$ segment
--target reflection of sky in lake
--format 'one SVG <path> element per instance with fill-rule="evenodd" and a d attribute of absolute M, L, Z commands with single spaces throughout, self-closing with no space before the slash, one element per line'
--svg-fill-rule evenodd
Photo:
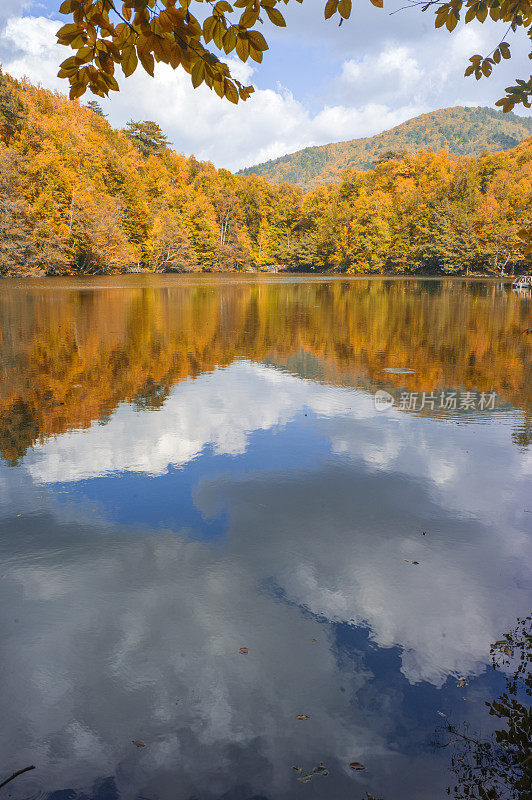
<path fill-rule="evenodd" d="M 140 412 L 124 403 L 105 424 L 63 434 L 34 447 L 17 469 L 1 468 L 1 516 L 3 656 L 2 771 L 35 762 L 39 769 L 11 787 L 17 799 L 38 788 L 83 790 L 93 797 L 200 798 L 361 798 L 365 792 L 395 800 L 445 796 L 447 753 L 430 747 L 442 712 L 458 719 L 481 720 L 483 699 L 499 684 L 489 668 L 489 645 L 529 610 L 532 560 L 529 531 L 531 455 L 513 444 L 509 433 L 521 414 L 511 411 L 460 424 L 393 411 L 376 413 L 372 396 L 364 391 L 317 384 L 265 366 L 242 362 L 176 385 L 161 410 Z M 302 786 L 292 765 L 308 770 L 323 760 L 331 772 Z M 366 771 L 354 774 L 347 765 L 354 760 L 365 763 Z M 458 690 L 455 678 L 468 676 L 468 686 Z M 148 747 L 137 750 L 131 740 L 142 739 Z"/>

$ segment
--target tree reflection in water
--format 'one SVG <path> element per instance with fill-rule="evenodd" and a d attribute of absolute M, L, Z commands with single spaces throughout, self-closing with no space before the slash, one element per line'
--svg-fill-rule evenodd
<path fill-rule="evenodd" d="M 531 338 L 522 334 L 530 323 L 530 305 L 501 285 L 488 282 L 396 280 L 355 280 L 263 282 L 169 279 L 154 282 L 143 275 L 142 280 L 119 283 L 117 277 L 99 279 L 97 287 L 63 280 L 60 284 L 32 282 L 4 285 L 0 297 L 0 457 L 15 465 L 33 444 L 77 428 L 89 429 L 95 420 L 105 419 L 123 402 L 133 403 L 139 411 L 162 408 L 173 387 L 183 381 L 242 360 L 269 365 L 329 385 L 354 387 L 368 391 L 386 390 L 399 400 L 400 392 L 444 391 L 449 389 L 497 392 L 497 403 L 524 411 L 523 421 L 516 425 L 511 437 L 518 448 L 527 449 L 531 438 L 532 403 Z M 388 372 L 386 368 L 407 365 L 411 371 Z"/>
<path fill-rule="evenodd" d="M 532 796 L 532 709 L 528 700 L 532 693 L 532 615 L 519 620 L 514 630 L 491 647 L 492 668 L 506 671 L 506 690 L 494 700 L 486 703 L 490 715 L 503 721 L 503 727 L 495 729 L 488 737 L 472 732 L 466 724 L 459 726 L 448 724 L 443 729 L 447 739 L 441 746 L 452 746 L 451 766 L 456 778 L 456 784 L 447 791 L 456 800 L 530 800 Z"/>

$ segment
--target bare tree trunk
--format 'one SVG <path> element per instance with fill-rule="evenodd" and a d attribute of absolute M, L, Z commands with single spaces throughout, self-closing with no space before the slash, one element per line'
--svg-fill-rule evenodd
<path fill-rule="evenodd" d="M 71 205 L 70 212 L 69 233 L 69 238 L 70 238 L 72 231 L 73 220 L 74 204 L 75 187 L 73 184 L 72 191 Z"/>

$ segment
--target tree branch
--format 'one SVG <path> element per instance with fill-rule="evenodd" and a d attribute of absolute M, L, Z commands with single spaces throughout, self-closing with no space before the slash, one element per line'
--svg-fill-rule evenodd
<path fill-rule="evenodd" d="M 1 788 L 20 775 L 28 771 L 35 769 L 35 765 L 30 765 L 13 773 L 11 776 L 1 783 L 0 784 L 0 788 Z"/>

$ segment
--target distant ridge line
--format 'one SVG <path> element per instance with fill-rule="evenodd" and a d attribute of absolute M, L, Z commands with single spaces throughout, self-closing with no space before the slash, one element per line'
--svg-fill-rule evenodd
<path fill-rule="evenodd" d="M 504 114 L 488 107 L 468 107 L 456 106 L 419 115 L 388 130 L 369 137 L 364 137 L 327 144 L 310 146 L 289 154 L 240 170 L 238 174 L 262 176 L 274 182 L 289 182 L 308 188 L 325 183 L 338 182 L 345 169 L 367 170 L 372 168 L 375 162 L 388 151 L 414 153 L 420 150 L 447 150 L 454 155 L 477 155 L 482 152 L 493 152 L 510 150 L 532 134 L 532 118 L 519 116 L 513 113 Z"/>

